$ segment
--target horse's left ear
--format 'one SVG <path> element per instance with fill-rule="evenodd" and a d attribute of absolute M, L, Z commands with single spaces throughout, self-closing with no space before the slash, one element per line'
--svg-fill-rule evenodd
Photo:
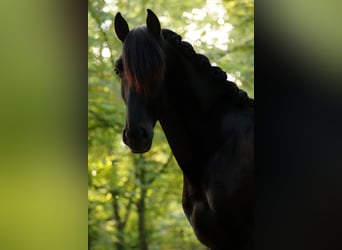
<path fill-rule="evenodd" d="M 129 27 L 127 23 L 123 17 L 121 16 L 120 12 L 118 12 L 115 17 L 114 22 L 114 29 L 117 36 L 123 43 L 126 37 L 129 32 Z"/>
<path fill-rule="evenodd" d="M 147 15 L 146 24 L 149 31 L 157 38 L 159 38 L 160 37 L 161 27 L 160 23 L 157 16 L 149 9 L 147 9 Z"/>

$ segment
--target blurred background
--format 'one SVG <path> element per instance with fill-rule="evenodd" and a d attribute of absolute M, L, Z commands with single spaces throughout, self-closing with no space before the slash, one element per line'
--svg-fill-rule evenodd
<path fill-rule="evenodd" d="M 113 18 L 119 10 L 131 28 L 145 24 L 147 7 L 152 9 L 159 18 L 162 27 L 173 30 L 194 46 L 196 52 L 206 55 L 213 65 L 217 65 L 227 72 L 228 78 L 235 82 L 251 96 L 254 97 L 254 0 L 223 1 L 219 0 L 186 0 L 182 1 L 150 0 L 139 1 L 133 0 L 88 0 L 88 6 L 88 203 L 88 247 L 93 250 L 110 249 L 122 250 L 126 249 L 153 250 L 173 250 L 205 249 L 196 239 L 189 224 L 184 215 L 181 204 L 182 184 L 182 174 L 173 157 L 159 124 L 156 126 L 152 149 L 148 153 L 137 155 L 131 153 L 121 140 L 121 135 L 125 119 L 125 107 L 120 95 L 120 87 L 119 80 L 113 70 L 115 60 L 120 56 L 122 44 L 115 36 L 113 26 Z"/>
<path fill-rule="evenodd" d="M 146 8 L 151 8 L 158 15 L 163 26 L 174 30 L 192 43 L 197 51 L 208 56 L 212 62 L 223 68 L 241 87 L 254 97 L 253 79 L 253 25 L 254 1 L 133 1 L 91 1 L 45 0 L 13 1 L 0 1 L 1 14 L 0 19 L 1 34 L 0 45 L 0 168 L 0 249 L 53 250 L 84 250 L 91 244 L 91 249 L 117 249 L 120 245 L 132 250 L 146 245 L 151 249 L 203 249 L 195 239 L 181 209 L 181 173 L 170 154 L 167 144 L 158 126 L 152 151 L 144 156 L 133 156 L 121 143 L 124 109 L 118 94 L 118 81 L 112 69 L 112 61 L 120 54 L 121 46 L 113 34 L 112 21 L 117 11 L 121 11 L 131 27 L 145 23 Z M 260 249 L 341 249 L 341 166 L 341 105 L 337 105 L 341 100 L 342 31 L 340 26 L 342 1 L 274 1 L 260 0 L 255 4 L 256 18 L 256 71 L 257 127 L 258 141 L 256 147 L 259 165 L 256 175 L 258 185 L 257 200 L 264 200 L 256 214 Z M 298 216 L 286 215 L 297 210 L 299 201 L 305 202 L 304 197 L 315 197 Z M 292 179 L 301 171 L 327 180 L 319 181 L 305 178 Z M 300 185 L 307 188 L 296 201 L 292 198 Z M 307 222 L 301 218 L 313 208 L 314 216 Z M 310 98 L 303 94 L 315 88 L 315 95 Z M 314 222 L 319 229 L 316 235 L 310 233 Z M 302 240 L 304 224 L 310 229 Z M 282 194 L 279 190 L 288 190 L 291 194 Z M 331 105 L 325 100 L 334 100 L 339 100 Z M 301 164 L 306 157 L 311 164 Z M 331 247 L 332 242 L 338 243 L 338 247 Z M 279 168 L 284 171 L 274 175 Z"/>

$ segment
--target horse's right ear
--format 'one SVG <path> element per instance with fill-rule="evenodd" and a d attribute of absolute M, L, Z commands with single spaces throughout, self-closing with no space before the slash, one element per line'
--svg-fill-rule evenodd
<path fill-rule="evenodd" d="M 149 9 L 147 9 L 147 15 L 146 24 L 149 31 L 157 38 L 159 38 L 160 37 L 161 27 L 160 23 L 157 16 L 156 16 L 154 12 Z"/>
<path fill-rule="evenodd" d="M 115 17 L 114 22 L 114 26 L 115 32 L 118 38 L 119 38 L 123 43 L 126 37 L 129 32 L 129 27 L 127 23 L 123 17 L 121 16 L 120 12 L 118 12 Z"/>

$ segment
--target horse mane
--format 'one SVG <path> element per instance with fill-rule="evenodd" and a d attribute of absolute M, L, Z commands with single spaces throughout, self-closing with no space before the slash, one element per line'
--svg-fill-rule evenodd
<path fill-rule="evenodd" d="M 165 69 L 165 63 L 163 54 L 157 40 L 150 35 L 146 27 L 139 27 L 132 30 L 127 36 L 123 45 L 122 61 L 126 80 L 135 91 L 140 94 L 145 94 L 155 87 L 163 77 Z"/>
<path fill-rule="evenodd" d="M 145 26 L 141 26 L 134 29 L 128 34 L 123 45 L 123 49 L 122 58 L 124 74 L 128 83 L 138 94 L 147 94 L 159 84 L 165 73 L 165 59 L 159 41 L 157 40 L 150 34 Z M 234 99 L 239 103 L 254 106 L 254 100 L 248 97 L 247 93 L 239 88 L 234 82 L 227 80 L 227 75 L 220 67 L 212 66 L 208 58 L 202 54 L 196 53 L 193 47 L 190 43 L 183 41 L 180 35 L 168 29 L 162 29 L 162 37 L 179 51 L 186 57 L 200 70 L 204 72 L 206 71 L 216 82 L 225 84 L 228 89 L 227 94 L 230 100 Z"/>
<path fill-rule="evenodd" d="M 247 104 L 254 107 L 254 100 L 248 97 L 247 93 L 239 88 L 234 82 L 227 80 L 227 74 L 221 68 L 216 66 L 212 66 L 208 58 L 202 54 L 196 53 L 192 45 L 186 41 L 182 41 L 181 36 L 174 32 L 168 29 L 163 29 L 162 32 L 164 39 L 165 39 L 176 48 L 183 53 L 186 57 L 192 61 L 195 66 L 202 71 L 207 71 L 212 78 L 216 81 L 221 83 L 225 83 L 229 90 L 228 92 L 229 98 L 236 97 L 235 99 L 242 104 Z"/>

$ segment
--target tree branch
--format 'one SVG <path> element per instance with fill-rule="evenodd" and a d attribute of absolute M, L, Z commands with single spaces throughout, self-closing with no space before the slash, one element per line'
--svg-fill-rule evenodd
<path fill-rule="evenodd" d="M 95 118 L 102 126 L 97 126 L 89 127 L 90 130 L 95 128 L 98 127 L 107 128 L 111 128 L 117 130 L 119 132 L 120 132 L 122 127 L 123 127 L 123 124 L 117 122 L 113 123 L 113 124 L 104 118 L 94 111 L 89 109 L 88 112 L 94 116 Z"/>
<path fill-rule="evenodd" d="M 92 6 L 88 6 L 88 8 L 92 18 L 95 20 L 98 27 L 102 36 L 103 36 L 104 40 L 104 42 L 106 42 L 108 47 L 110 50 L 110 60 L 113 70 L 115 67 L 115 61 L 112 54 L 112 50 L 109 45 L 109 42 L 110 40 L 106 32 L 102 29 L 101 25 L 102 23 L 100 19 L 96 13 Z"/>
<path fill-rule="evenodd" d="M 167 160 L 162 166 L 158 172 L 159 173 L 153 176 L 148 180 L 147 181 L 148 184 L 152 184 L 156 178 L 158 176 L 162 174 L 166 169 L 170 163 L 173 157 L 173 156 L 172 152 L 171 152 Z"/>

